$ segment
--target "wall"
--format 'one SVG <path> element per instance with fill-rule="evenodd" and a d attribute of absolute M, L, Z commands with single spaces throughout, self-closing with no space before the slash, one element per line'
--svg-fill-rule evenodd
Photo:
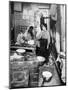
<path fill-rule="evenodd" d="M 60 46 L 61 42 L 60 43 L 61 39 L 61 37 L 60 39 L 61 33 L 60 34 L 61 30 L 61 16 L 60 9 L 60 5 L 57 5 L 57 17 L 56 30 L 56 44 L 57 52 L 60 53 L 61 45 Z"/>
<path fill-rule="evenodd" d="M 66 23 L 65 18 L 65 5 L 61 5 L 60 7 L 61 17 L 61 49 L 64 53 L 65 51 L 65 43 L 66 43 L 65 41 L 66 37 L 65 39 L 66 35 L 65 37 L 66 33 L 66 31 L 65 27 Z"/>
<path fill-rule="evenodd" d="M 14 23 L 15 23 L 15 40 L 17 38 L 17 35 L 19 33 L 21 27 L 18 29 L 18 27 L 17 27 L 19 24 L 20 26 L 24 26 L 22 27 L 23 30 L 26 30 L 23 27 L 27 27 L 26 29 L 30 26 L 32 25 L 33 26 L 37 25 L 37 22 L 36 22 L 38 20 L 38 23 L 40 23 L 40 11 L 42 11 L 43 12 L 43 10 L 45 10 L 46 8 L 49 8 L 49 5 L 45 5 L 45 4 L 19 3 L 19 6 L 18 3 L 15 3 L 14 7 L 15 7 L 15 11 L 14 11 Z M 47 19 L 48 29 L 49 29 L 49 21 Z M 17 10 L 17 6 L 18 6 L 19 9 Z M 19 10 L 22 10 L 22 11 L 19 11 Z M 37 11 L 37 14 L 36 14 Z M 34 17 L 37 16 L 37 17 Z M 16 5 L 17 4 L 17 6 Z M 21 6 L 21 5 L 23 5 Z M 21 9 L 21 8 L 23 8 Z M 19 7 L 20 7 L 20 8 Z M 17 11 L 16 10 L 17 10 Z M 36 20 L 36 21 L 35 20 Z M 40 26 L 40 25 L 39 25 Z"/>
<path fill-rule="evenodd" d="M 56 31 L 56 47 L 59 53 L 61 51 L 65 52 L 65 42 L 66 44 L 65 39 L 65 34 L 66 36 L 65 32 L 66 34 L 65 25 L 66 25 L 65 20 L 65 5 L 57 5 L 57 18 Z"/>

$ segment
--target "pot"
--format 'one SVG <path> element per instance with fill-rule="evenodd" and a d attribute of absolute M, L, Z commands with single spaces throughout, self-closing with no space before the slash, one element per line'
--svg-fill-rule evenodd
<path fill-rule="evenodd" d="M 16 51 L 18 55 L 24 55 L 26 51 L 27 50 L 21 49 L 17 49 Z"/>

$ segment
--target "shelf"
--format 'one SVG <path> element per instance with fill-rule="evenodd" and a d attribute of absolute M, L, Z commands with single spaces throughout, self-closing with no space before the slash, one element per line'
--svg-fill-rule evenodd
<path fill-rule="evenodd" d="M 26 49 L 31 50 L 35 50 L 35 48 L 31 47 L 24 47 L 16 46 L 12 46 L 9 48 L 14 48 L 19 49 L 17 48 L 22 49 Z"/>

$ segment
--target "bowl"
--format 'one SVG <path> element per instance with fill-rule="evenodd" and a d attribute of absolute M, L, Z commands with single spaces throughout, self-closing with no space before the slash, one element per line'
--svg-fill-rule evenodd
<path fill-rule="evenodd" d="M 37 61 L 40 66 L 44 64 L 45 58 L 41 56 L 37 56 Z"/>
<path fill-rule="evenodd" d="M 30 45 L 34 45 L 34 40 L 29 40 L 28 43 Z"/>
<path fill-rule="evenodd" d="M 43 75 L 44 82 L 49 82 L 50 81 L 52 77 L 52 73 L 49 71 L 46 71 L 42 72 L 42 77 Z"/>
<path fill-rule="evenodd" d="M 41 56 L 37 56 L 37 58 L 38 62 L 42 62 L 45 61 L 45 58 Z"/>
<path fill-rule="evenodd" d="M 21 49 L 17 49 L 16 51 L 18 55 L 23 55 L 26 51 L 27 50 Z"/>

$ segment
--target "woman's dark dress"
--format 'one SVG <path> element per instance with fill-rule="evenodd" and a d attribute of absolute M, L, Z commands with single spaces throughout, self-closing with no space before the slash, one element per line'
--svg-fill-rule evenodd
<path fill-rule="evenodd" d="M 36 54 L 37 56 L 41 56 L 45 57 L 46 61 L 48 61 L 49 52 L 47 48 L 47 43 L 48 43 L 47 39 L 41 39 L 43 38 L 39 39 L 40 43 L 40 47 L 36 47 Z"/>

